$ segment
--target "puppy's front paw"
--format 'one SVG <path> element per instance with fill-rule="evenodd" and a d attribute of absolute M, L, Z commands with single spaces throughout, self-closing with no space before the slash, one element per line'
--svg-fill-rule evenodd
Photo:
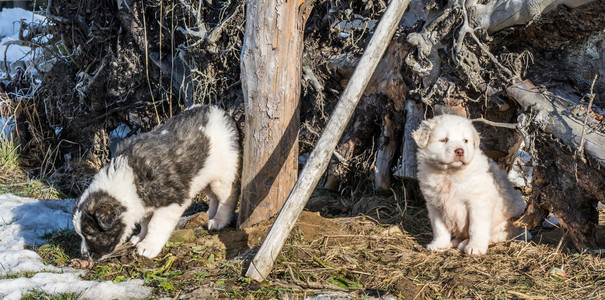
<path fill-rule="evenodd" d="M 450 247 L 451 249 L 451 241 L 443 239 L 440 240 L 434 239 L 432 242 L 427 245 L 427 249 L 431 250 L 432 251 L 444 251 L 449 249 Z"/>
<path fill-rule="evenodd" d="M 463 249 L 464 253 L 470 255 L 482 255 L 486 253 L 488 247 L 475 244 L 470 244 L 469 242 Z"/>
<path fill-rule="evenodd" d="M 140 241 L 137 245 L 136 243 L 137 252 L 139 255 L 144 256 L 150 259 L 151 259 L 157 256 L 161 251 L 164 245 L 162 244 L 155 243 L 151 242 L 146 239 L 142 241 Z"/>
<path fill-rule="evenodd" d="M 141 239 L 140 238 L 138 235 L 134 235 L 136 236 L 132 236 L 130 240 L 130 243 L 133 245 L 137 245 Z"/>
<path fill-rule="evenodd" d="M 228 221 L 216 219 L 216 218 L 208 221 L 208 230 L 220 230 L 227 226 L 228 225 Z"/>

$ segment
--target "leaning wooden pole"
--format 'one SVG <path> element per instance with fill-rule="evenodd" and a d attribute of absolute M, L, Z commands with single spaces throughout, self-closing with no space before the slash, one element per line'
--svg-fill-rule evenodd
<path fill-rule="evenodd" d="M 325 171 L 330 158 L 335 148 L 377 65 L 385 51 L 396 30 L 405 10 L 411 0 L 392 0 L 380 21 L 368 45 L 333 112 L 331 117 L 300 175 L 272 227 L 246 272 L 246 276 L 258 281 L 264 281 L 270 272 L 277 257 L 313 190 L 317 184 L 321 176 Z"/>

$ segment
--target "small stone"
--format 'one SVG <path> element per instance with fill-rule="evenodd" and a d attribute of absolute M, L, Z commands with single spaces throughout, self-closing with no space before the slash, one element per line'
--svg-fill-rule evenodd
<path fill-rule="evenodd" d="M 198 228 L 199 227 L 203 226 L 207 226 L 209 218 L 207 213 L 205 212 L 200 212 L 195 215 L 188 221 L 187 222 L 184 227 L 188 229 Z"/>
<path fill-rule="evenodd" d="M 218 290 L 217 290 L 212 286 L 205 286 L 196 289 L 187 294 L 183 295 L 183 299 L 215 299 L 219 298 L 220 294 Z"/>
<path fill-rule="evenodd" d="M 195 235 L 193 230 L 191 229 L 181 229 L 177 230 L 174 230 L 169 241 L 175 243 L 181 242 L 186 243 L 193 242 L 195 239 Z"/>
<path fill-rule="evenodd" d="M 384 230 L 382 233 L 383 236 L 388 236 L 403 235 L 403 233 L 399 227 L 399 226 L 394 225 Z"/>

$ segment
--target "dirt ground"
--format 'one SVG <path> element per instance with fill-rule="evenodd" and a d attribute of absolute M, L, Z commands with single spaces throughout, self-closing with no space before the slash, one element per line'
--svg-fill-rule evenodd
<path fill-rule="evenodd" d="M 233 226 L 219 232 L 209 232 L 203 229 L 207 221 L 207 213 L 198 213 L 173 234 L 172 238 L 158 258 L 151 260 L 137 256 L 133 250 L 124 255 L 101 262 L 90 268 L 87 277 L 91 279 L 120 281 L 132 278 L 141 278 L 154 288 L 154 297 L 183 297 L 187 299 L 244 298 L 253 299 L 287 299 L 321 295 L 333 299 L 351 299 L 388 296 L 398 299 L 473 299 L 488 298 L 511 299 L 602 299 L 605 295 L 605 264 L 599 251 L 576 253 L 568 249 L 559 229 L 536 228 L 531 230 L 535 237 L 531 242 L 509 241 L 492 245 L 485 256 L 466 256 L 455 250 L 438 253 L 429 251 L 424 247 L 432 237 L 429 222 L 422 203 L 402 203 L 394 197 L 372 195 L 361 199 L 371 211 L 357 216 L 341 217 L 326 217 L 328 211 L 319 212 L 303 211 L 277 261 L 272 272 L 264 283 L 256 283 L 242 276 L 271 225 L 272 219 L 254 227 L 238 231 Z M 328 203 L 328 198 L 335 201 L 323 208 L 340 203 L 346 205 L 346 200 L 315 194 L 310 203 Z M 605 244 L 605 216 L 602 215 L 596 235 L 602 249 Z M 388 212 L 402 211 L 395 222 Z M 381 210 L 385 218 L 377 217 Z"/>

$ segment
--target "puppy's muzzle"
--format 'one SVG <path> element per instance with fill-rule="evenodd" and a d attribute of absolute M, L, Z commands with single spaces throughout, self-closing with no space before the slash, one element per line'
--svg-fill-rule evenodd
<path fill-rule="evenodd" d="M 130 249 L 134 248 L 134 244 L 131 243 L 131 242 L 127 242 L 117 246 L 111 253 L 101 256 L 100 257 L 96 255 L 91 253 L 86 249 L 83 248 L 81 251 L 82 257 L 88 260 L 96 261 L 100 261 L 111 258 L 123 256 L 127 254 Z"/>
<path fill-rule="evenodd" d="M 454 150 L 454 156 L 452 162 L 460 162 L 464 164 L 465 162 L 465 152 L 462 148 L 458 148 Z"/>

